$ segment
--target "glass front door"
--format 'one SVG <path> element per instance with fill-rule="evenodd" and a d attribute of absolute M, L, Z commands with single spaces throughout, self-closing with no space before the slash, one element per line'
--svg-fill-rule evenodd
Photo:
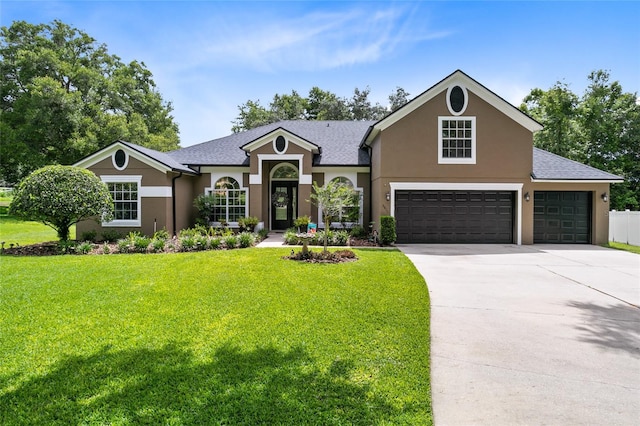
<path fill-rule="evenodd" d="M 298 184 L 294 181 L 277 181 L 272 183 L 271 200 L 271 206 L 272 228 L 275 230 L 284 230 L 292 227 L 297 214 L 297 194 Z"/>

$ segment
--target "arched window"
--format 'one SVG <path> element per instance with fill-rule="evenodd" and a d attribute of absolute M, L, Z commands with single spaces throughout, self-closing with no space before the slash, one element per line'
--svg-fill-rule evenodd
<path fill-rule="evenodd" d="M 350 197 L 342 207 L 339 214 L 336 216 L 332 217 L 331 221 L 333 224 L 340 223 L 342 227 L 346 227 L 347 225 L 351 226 L 360 222 L 360 206 L 361 192 L 355 189 L 352 181 L 349 178 L 342 176 L 331 179 L 331 182 L 338 182 L 354 190 L 353 193 L 353 197 Z"/>
<path fill-rule="evenodd" d="M 273 172 L 272 179 L 283 179 L 281 180 L 290 179 L 298 179 L 298 173 L 297 169 L 293 166 L 287 163 L 283 163 L 276 168 Z"/>
<path fill-rule="evenodd" d="M 246 189 L 242 189 L 237 180 L 228 176 L 219 179 L 215 184 L 211 193 L 214 197 L 214 207 L 212 220 L 218 222 L 236 222 L 241 218 L 246 217 Z"/>

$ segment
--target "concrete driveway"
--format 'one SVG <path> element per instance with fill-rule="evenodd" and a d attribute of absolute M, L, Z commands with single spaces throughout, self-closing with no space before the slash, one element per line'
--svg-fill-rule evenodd
<path fill-rule="evenodd" d="M 640 285 L 640 255 L 595 246 L 559 245 L 510 246 L 492 245 L 398 245 L 426 278 L 431 298 L 431 369 L 435 425 L 514 425 L 518 424 L 587 425 L 640 425 Z"/>

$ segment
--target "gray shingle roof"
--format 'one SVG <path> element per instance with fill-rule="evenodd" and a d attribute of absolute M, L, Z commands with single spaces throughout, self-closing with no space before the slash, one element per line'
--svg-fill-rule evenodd
<path fill-rule="evenodd" d="M 176 171 L 180 171 L 190 173 L 196 173 L 196 172 L 178 161 L 168 154 L 125 141 L 120 140 L 119 142 L 127 146 L 132 149 L 137 151 L 154 160 Z"/>
<path fill-rule="evenodd" d="M 606 172 L 560 156 L 538 148 L 533 147 L 533 169 L 532 176 L 534 179 L 549 180 L 592 180 L 615 181 L 622 181 L 622 177 Z"/>
<path fill-rule="evenodd" d="M 314 166 L 333 165 L 368 166 L 370 161 L 368 151 L 359 148 L 363 137 L 374 121 L 311 121 L 298 120 L 294 121 L 281 121 L 188 147 L 167 153 L 175 160 L 183 164 L 192 165 L 226 165 L 245 166 L 249 165 L 249 159 L 241 147 L 279 128 L 283 129 L 321 148 L 321 154 L 314 157 Z"/>

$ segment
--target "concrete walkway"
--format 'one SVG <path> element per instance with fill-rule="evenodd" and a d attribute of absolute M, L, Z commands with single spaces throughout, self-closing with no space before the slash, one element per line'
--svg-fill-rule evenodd
<path fill-rule="evenodd" d="M 640 255 L 595 246 L 559 245 L 510 246 L 490 245 L 398 245 L 427 280 L 431 298 L 431 350 L 432 392 L 436 425 L 640 425 L 640 271 Z"/>
<path fill-rule="evenodd" d="M 267 238 L 262 241 L 255 246 L 261 248 L 270 247 L 277 247 L 281 248 L 285 246 L 284 243 L 284 232 L 270 232 L 267 237 Z"/>

